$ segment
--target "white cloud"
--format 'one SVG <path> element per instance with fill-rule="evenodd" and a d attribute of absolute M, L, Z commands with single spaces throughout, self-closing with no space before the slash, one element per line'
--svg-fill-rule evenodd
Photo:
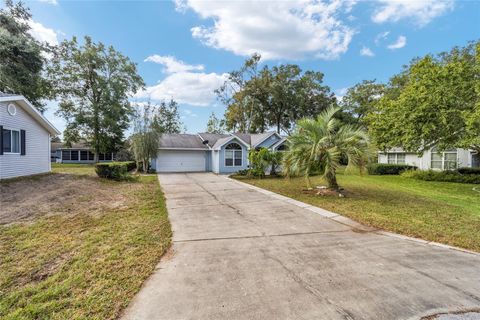
<path fill-rule="evenodd" d="M 376 56 L 375 55 L 374 53 L 370 48 L 363 46 L 360 51 L 360 55 L 370 57 Z"/>
<path fill-rule="evenodd" d="M 40 0 L 38 1 L 54 5 L 58 5 L 58 1 L 56 0 Z"/>
<path fill-rule="evenodd" d="M 404 36 L 399 36 L 395 42 L 387 46 L 387 48 L 391 50 L 395 50 L 401 48 L 402 48 L 406 45 L 407 41 L 407 38 Z"/>
<path fill-rule="evenodd" d="M 51 45 L 58 45 L 59 42 L 57 33 L 52 29 L 46 27 L 41 24 L 41 23 L 33 21 L 34 20 L 29 20 L 29 24 L 31 28 L 29 32 L 34 38 L 41 42 L 46 42 Z"/>
<path fill-rule="evenodd" d="M 184 61 L 178 60 L 172 56 L 167 56 L 153 55 L 146 58 L 143 62 L 152 62 L 160 64 L 165 66 L 164 72 L 169 73 L 173 73 L 191 71 L 204 71 L 204 65 L 190 65 L 183 62 Z"/>
<path fill-rule="evenodd" d="M 190 109 L 187 109 L 183 110 L 183 111 L 186 116 L 193 117 L 198 117 L 198 115 L 191 110 Z"/>
<path fill-rule="evenodd" d="M 325 59 L 335 59 L 347 51 L 355 31 L 344 23 L 341 18 L 346 21 L 356 1 L 345 1 L 335 0 L 328 2 L 304 0 L 286 1 L 230 1 L 226 2 L 185 0 L 177 2 L 177 10 L 182 11 L 192 8 L 201 18 L 213 20 L 213 26 L 196 26 L 191 29 L 192 35 L 206 45 L 214 48 L 227 50 L 242 56 L 247 56 L 257 52 L 261 54 L 264 59 L 296 59 L 309 56 Z"/>
<path fill-rule="evenodd" d="M 157 84 L 153 86 L 148 87 L 143 91 L 136 94 L 136 98 L 149 98 L 153 100 L 164 100 L 173 99 L 180 103 L 198 106 L 209 106 L 215 99 L 215 95 L 214 90 L 220 87 L 225 82 L 227 75 L 225 74 L 209 73 L 198 72 L 200 73 L 188 72 L 177 72 L 169 75 Z"/>
<path fill-rule="evenodd" d="M 379 8 L 373 13 L 372 20 L 377 23 L 392 22 L 396 22 L 403 19 L 409 19 L 419 26 L 424 26 L 430 22 L 435 18 L 442 15 L 448 11 L 452 10 L 454 6 L 454 0 L 378 0 L 381 4 Z"/>
<path fill-rule="evenodd" d="M 386 39 L 387 39 L 387 38 L 390 33 L 390 31 L 387 31 L 380 33 L 376 36 L 374 41 L 377 46 L 381 41 L 382 41 Z"/>

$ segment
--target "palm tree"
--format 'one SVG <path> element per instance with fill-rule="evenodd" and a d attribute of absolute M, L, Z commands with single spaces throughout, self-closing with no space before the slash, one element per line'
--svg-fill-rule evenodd
<path fill-rule="evenodd" d="M 342 157 L 348 158 L 348 165 L 357 167 L 363 170 L 367 162 L 368 156 L 368 137 L 365 131 L 359 127 L 353 125 L 343 124 L 333 116 L 341 109 L 337 107 L 331 107 L 317 116 L 317 119 L 303 119 L 298 121 L 295 132 L 288 139 L 288 144 L 289 148 L 283 158 L 283 169 L 284 173 L 287 177 L 294 176 L 304 176 L 307 182 L 307 186 L 311 189 L 311 183 L 309 178 L 312 173 L 321 173 L 327 182 L 329 188 L 336 190 L 340 189 L 339 188 L 336 177 L 336 172 L 340 165 L 340 161 Z"/>

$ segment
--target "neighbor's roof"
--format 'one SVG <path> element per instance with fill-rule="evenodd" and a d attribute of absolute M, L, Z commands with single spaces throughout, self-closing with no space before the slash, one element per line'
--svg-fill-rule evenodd
<path fill-rule="evenodd" d="M 0 102 L 15 102 L 22 107 L 25 112 L 26 112 L 47 130 L 50 134 L 54 135 L 58 135 L 61 133 L 37 110 L 23 95 L 17 95 L 1 93 L 0 96 Z"/>
<path fill-rule="evenodd" d="M 52 142 L 51 145 L 51 151 L 53 151 L 65 149 L 83 149 L 88 150 L 92 149 L 83 141 L 79 141 L 81 142 L 71 144 L 71 147 L 65 146 L 67 145 L 63 142 Z"/>
<path fill-rule="evenodd" d="M 161 134 L 159 141 L 159 148 L 164 149 L 203 149 L 208 150 L 208 146 L 204 144 L 202 140 L 198 135 L 194 134 Z"/>

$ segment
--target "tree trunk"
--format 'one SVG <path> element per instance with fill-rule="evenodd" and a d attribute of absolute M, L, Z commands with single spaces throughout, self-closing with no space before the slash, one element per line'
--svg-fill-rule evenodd
<path fill-rule="evenodd" d="M 307 188 L 310 189 L 312 188 L 311 183 L 308 172 L 305 176 L 306 182 L 307 184 Z"/>
<path fill-rule="evenodd" d="M 336 173 L 333 169 L 333 171 L 330 171 L 326 172 L 325 177 L 325 178 L 327 181 L 328 188 L 335 190 L 338 190 L 339 188 L 336 177 Z"/>

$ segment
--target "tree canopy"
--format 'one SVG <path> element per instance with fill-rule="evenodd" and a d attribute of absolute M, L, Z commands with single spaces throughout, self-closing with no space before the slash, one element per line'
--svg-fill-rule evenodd
<path fill-rule="evenodd" d="M 158 105 L 152 105 L 150 101 L 148 104 L 152 110 L 152 126 L 159 134 L 166 133 L 180 133 L 185 130 L 184 124 L 182 123 L 178 109 L 178 103 L 172 99 L 168 103 L 163 101 Z"/>
<path fill-rule="evenodd" d="M 227 130 L 256 133 L 265 131 L 272 126 L 279 132 L 290 133 L 294 127 L 297 120 L 306 117 L 316 116 L 320 112 L 337 103 L 329 87 L 323 84 L 323 73 L 311 71 L 303 72 L 298 65 L 284 64 L 272 67 L 265 66 L 260 69 L 259 65 L 261 57 L 255 53 L 251 58 L 247 59 L 242 67 L 237 71 L 230 72 L 227 80 L 221 88 L 216 91 L 219 98 L 227 107 L 225 118 Z"/>
<path fill-rule="evenodd" d="M 480 151 L 480 120 L 479 116 L 480 78 L 479 56 L 480 42 L 475 42 L 463 47 L 455 47 L 450 51 L 435 55 L 430 55 L 413 60 L 399 75 L 395 75 L 390 81 L 384 94 L 367 117 L 369 130 L 378 147 L 383 150 L 395 147 L 401 147 L 407 151 L 417 152 L 421 153 L 435 145 L 441 150 L 451 147 L 471 148 Z"/>
<path fill-rule="evenodd" d="M 52 82 L 54 95 L 60 99 L 58 114 L 66 120 L 67 124 L 64 136 L 65 142 L 77 141 L 82 137 L 95 151 L 97 161 L 99 153 L 115 150 L 122 143 L 124 130 L 129 127 L 129 118 L 133 111 L 128 97 L 144 85 L 142 78 L 138 75 L 136 65 L 125 56 L 111 47 L 107 47 L 101 43 L 94 43 L 90 37 L 85 37 L 83 44 L 79 44 L 75 36 L 71 41 L 65 40 L 55 50 L 48 69 L 48 74 Z"/>
<path fill-rule="evenodd" d="M 217 118 L 214 112 L 212 112 L 207 123 L 207 125 L 206 132 L 211 133 L 222 134 L 226 131 L 224 129 L 225 123 L 225 121 Z"/>
<path fill-rule="evenodd" d="M 43 75 L 45 60 L 43 54 L 50 50 L 46 43 L 41 43 L 34 39 L 29 32 L 31 28 L 29 24 L 31 17 L 29 10 L 20 2 L 15 4 L 10 0 L 6 0 L 6 7 L 0 10 L 0 92 L 9 93 L 20 94 L 26 97 L 38 110 L 43 112 L 45 109 L 45 104 L 42 100 L 49 97 L 49 84 Z"/>

